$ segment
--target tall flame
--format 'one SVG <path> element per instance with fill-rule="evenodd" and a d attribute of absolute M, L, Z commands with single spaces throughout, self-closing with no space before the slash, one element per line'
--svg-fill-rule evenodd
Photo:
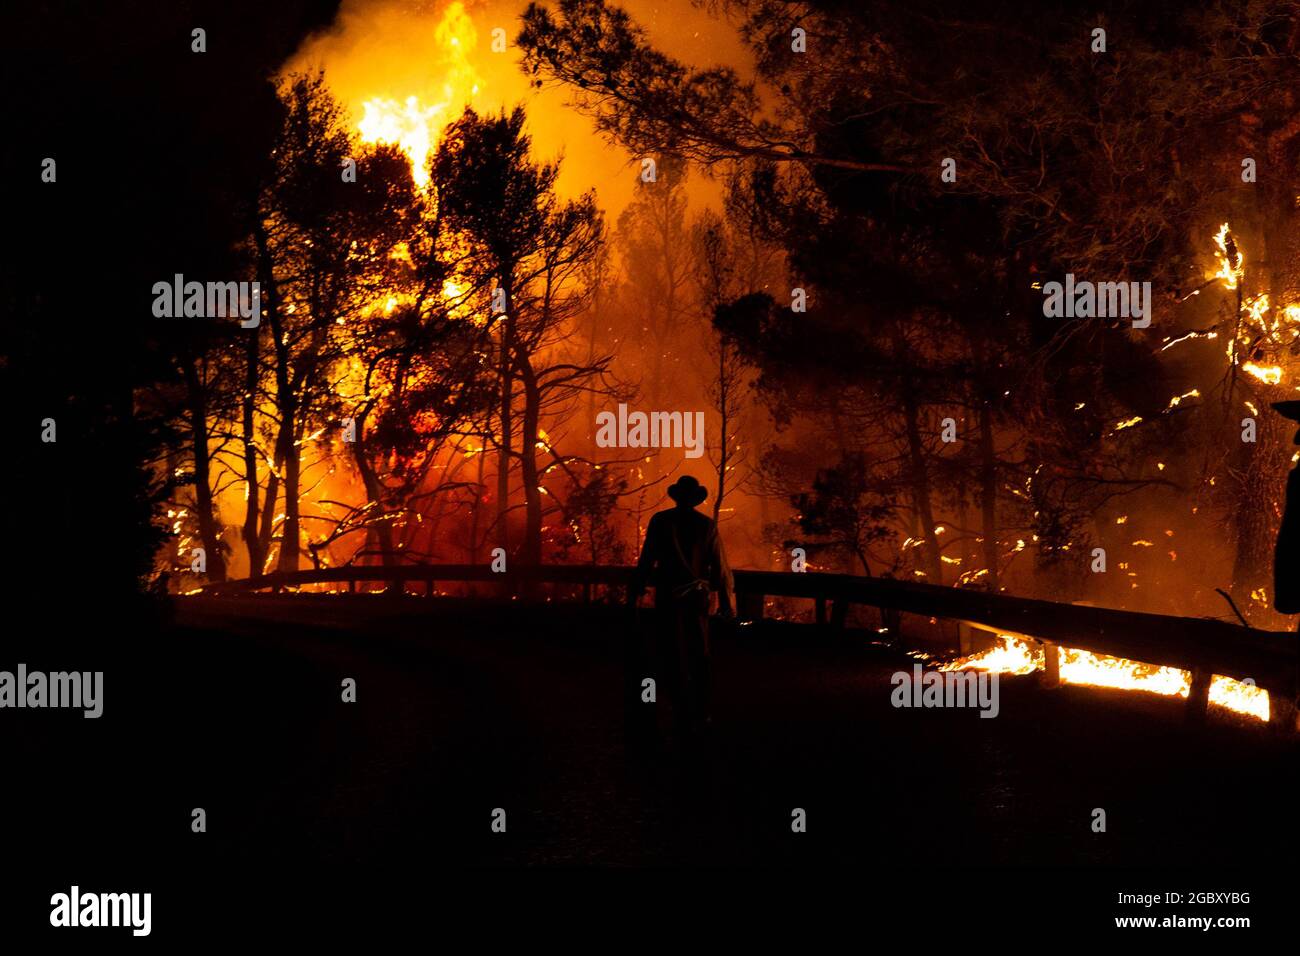
<path fill-rule="evenodd" d="M 1233 289 L 1237 287 L 1244 275 L 1244 259 L 1231 234 L 1229 224 L 1224 221 L 1214 239 L 1216 246 L 1216 260 L 1219 268 L 1213 277 L 1222 279 L 1226 288 Z"/>
<path fill-rule="evenodd" d="M 479 92 L 479 75 L 470 61 L 477 44 L 477 33 L 461 2 L 454 2 L 447 8 L 434 31 L 436 45 L 446 64 L 440 98 L 433 102 L 424 102 L 418 94 L 399 91 L 398 95 L 376 95 L 364 101 L 358 129 L 363 142 L 397 144 L 411 161 L 413 179 L 420 188 L 427 187 L 429 180 L 428 161 L 440 138 L 441 132 L 457 111 Z"/>

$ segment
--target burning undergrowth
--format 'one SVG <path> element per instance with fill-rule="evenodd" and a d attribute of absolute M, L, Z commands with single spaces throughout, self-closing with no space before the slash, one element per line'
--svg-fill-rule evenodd
<path fill-rule="evenodd" d="M 1033 642 L 1005 634 L 999 634 L 997 644 L 993 647 L 941 665 L 941 671 L 977 670 L 1013 675 L 1024 675 L 1045 670 L 1047 653 L 1057 653 L 1061 683 L 1144 692 L 1162 696 L 1188 698 L 1191 687 L 1191 673 L 1182 669 L 1145 663 L 1077 649 Z M 1221 675 L 1214 675 L 1209 692 L 1209 704 L 1267 723 L 1270 714 L 1268 693 L 1261 688 Z"/>

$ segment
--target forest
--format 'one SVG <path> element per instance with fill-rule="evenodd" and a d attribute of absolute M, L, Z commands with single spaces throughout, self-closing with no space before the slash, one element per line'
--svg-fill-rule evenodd
<path fill-rule="evenodd" d="M 48 509 L 19 504 L 11 579 L 39 583 L 87 547 L 95 557 L 68 570 L 90 588 L 186 593 L 225 579 L 348 564 L 487 563 L 498 547 L 516 564 L 631 564 L 667 485 L 684 473 L 701 480 L 735 566 L 786 571 L 801 548 L 808 567 L 1124 608 L 1232 618 L 1223 590 L 1254 627 L 1271 627 L 1272 553 L 1294 450 L 1290 425 L 1268 406 L 1295 395 L 1300 364 L 1300 6 L 1288 0 L 979 4 L 968 15 L 931 1 L 713 0 L 690 7 L 737 62 L 679 56 L 648 3 L 548 0 L 521 8 L 455 3 L 427 7 L 428 36 L 457 57 L 426 65 L 447 96 L 435 110 L 379 83 L 363 111 L 335 88 L 330 64 L 306 64 L 292 38 L 255 42 L 169 89 L 121 71 L 87 93 L 85 135 L 103 134 L 97 182 L 64 185 L 88 170 L 71 159 L 58 165 L 58 193 L 17 199 L 33 228 L 6 238 L 6 322 L 0 388 L 28 432 L 54 419 L 59 443 L 33 451 L 35 474 L 5 476 L 8 502 L 48 497 Z M 156 317 L 151 288 L 176 276 L 259 286 L 261 322 Z M 601 422 L 629 412 L 704 416 L 703 452 L 598 440 Z M 1068 279 L 1145 290 L 1146 324 L 1110 310 L 1060 310 L 1046 301 Z M 580 118 L 621 169 L 621 192 L 607 189 L 581 146 L 555 151 L 537 145 L 560 109 Z M 59 218 L 113 182 L 116 218 L 89 224 L 76 276 L 48 252 L 72 242 Z M 44 154 L 58 155 L 60 101 L 39 94 L 18 109 Z M 207 138 L 170 141 L 156 121 L 184 103 L 208 113 Z M 521 86 L 552 98 L 498 102 L 488 97 L 495 55 Z M 288 4 L 280 15 L 325 31 L 332 17 L 309 4 Z M 71 339 L 60 325 L 90 309 L 99 331 Z M 143 98 L 135 117 L 106 109 L 127 89 Z M 141 176 L 176 203 L 139 205 Z M 180 15 L 131 43 L 189 31 Z M 223 113 L 231 82 L 255 105 Z M 39 373 L 53 355 L 66 375 Z"/>

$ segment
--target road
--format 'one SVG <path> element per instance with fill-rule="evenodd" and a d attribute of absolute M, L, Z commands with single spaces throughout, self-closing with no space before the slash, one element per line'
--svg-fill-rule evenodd
<path fill-rule="evenodd" d="M 622 608 L 528 607 L 359 596 L 283 597 L 183 601 L 176 632 L 189 654 L 206 662 L 197 698 L 228 702 L 198 708 L 188 734 L 205 759 L 189 768 L 193 801 L 208 811 L 211 853 L 230 862 L 251 858 L 318 859 L 325 863 L 412 858 L 426 865 L 601 864 L 857 864 L 885 858 L 904 864 L 1241 864 L 1255 847 L 1295 860 L 1296 749 L 1243 722 L 1219 718 L 1200 736 L 1186 731 L 1179 703 L 1147 695 L 1071 687 L 1047 693 L 1031 677 L 1003 679 L 1001 715 L 989 721 L 968 710 L 895 710 L 888 677 L 911 661 L 855 634 L 826 638 L 810 627 L 772 623 L 717 643 L 714 737 L 704 754 L 629 746 L 621 699 L 622 645 L 634 623 Z M 807 833 L 790 832 L 793 808 L 806 810 Z M 357 702 L 341 701 L 343 679 L 356 680 Z M 506 810 L 506 834 L 491 832 L 495 808 Z M 1106 811 L 1106 832 L 1092 830 L 1096 808 Z"/>

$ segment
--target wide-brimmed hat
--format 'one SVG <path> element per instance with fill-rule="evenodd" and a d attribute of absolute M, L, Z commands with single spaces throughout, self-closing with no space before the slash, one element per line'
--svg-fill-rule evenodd
<path fill-rule="evenodd" d="M 693 476 L 684 475 L 667 488 L 667 495 L 679 504 L 692 507 L 701 503 L 707 498 L 708 492 Z"/>

